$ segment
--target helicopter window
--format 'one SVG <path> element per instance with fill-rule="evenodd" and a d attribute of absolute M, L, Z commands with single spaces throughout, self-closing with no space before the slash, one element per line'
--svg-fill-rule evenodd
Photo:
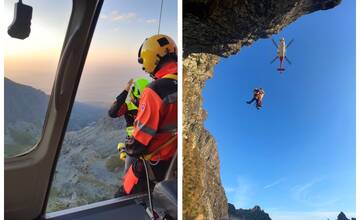
<path fill-rule="evenodd" d="M 23 3 L 32 7 L 31 33 L 26 39 L 22 40 L 10 37 L 7 33 L 4 37 L 4 67 L 5 77 L 4 81 L 5 121 L 4 126 L 5 158 L 9 158 L 31 151 L 40 139 L 47 109 L 48 102 L 56 72 L 57 64 L 61 51 L 71 10 L 72 1 L 56 1 L 46 0 L 42 1 L 34 0 L 24 0 Z M 15 26 L 22 21 L 14 19 L 14 8 L 18 2 L 14 0 L 5 0 L 4 5 L 4 14 L 5 22 L 9 27 L 9 32 L 13 33 Z M 18 6 L 17 13 L 21 13 L 21 9 Z"/>

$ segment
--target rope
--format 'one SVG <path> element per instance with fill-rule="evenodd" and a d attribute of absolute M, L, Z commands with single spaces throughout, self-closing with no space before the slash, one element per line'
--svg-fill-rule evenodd
<path fill-rule="evenodd" d="M 159 15 L 159 18 L 158 31 L 158 35 L 160 33 L 160 29 L 162 16 L 163 1 L 164 0 L 161 0 L 160 17 Z"/>
<path fill-rule="evenodd" d="M 147 213 L 152 215 L 150 216 L 149 216 L 151 220 L 155 220 L 153 207 L 152 200 L 150 185 L 150 181 L 148 172 L 148 168 L 145 160 L 143 159 L 141 159 L 143 163 L 145 170 L 146 177 L 147 183 L 148 196 L 149 204 L 149 208 L 151 213 Z"/>

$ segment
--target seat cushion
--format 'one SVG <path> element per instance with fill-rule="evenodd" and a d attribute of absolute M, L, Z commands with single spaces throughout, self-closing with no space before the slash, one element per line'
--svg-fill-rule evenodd
<path fill-rule="evenodd" d="M 165 180 L 167 181 L 163 181 L 156 184 L 153 191 L 153 199 L 155 204 L 165 210 L 166 213 L 172 217 L 175 218 L 177 217 L 177 180 Z"/>

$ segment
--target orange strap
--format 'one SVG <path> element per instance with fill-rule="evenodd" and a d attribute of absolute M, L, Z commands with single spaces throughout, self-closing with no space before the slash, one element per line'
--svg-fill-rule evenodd
<path fill-rule="evenodd" d="M 126 194 L 130 194 L 130 193 L 134 186 L 135 185 L 137 184 L 139 179 L 136 176 L 133 170 L 133 166 L 131 165 L 128 170 L 124 177 L 124 181 L 123 186 L 126 193 Z"/>

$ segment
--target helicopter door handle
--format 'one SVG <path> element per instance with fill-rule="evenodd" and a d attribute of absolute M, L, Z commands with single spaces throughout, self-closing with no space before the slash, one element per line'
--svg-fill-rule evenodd
<path fill-rule="evenodd" d="M 78 35 L 79 31 L 77 30 L 70 35 L 69 39 L 64 47 L 63 52 L 61 55 L 59 63 L 58 68 L 56 79 L 55 90 L 55 105 L 56 109 L 58 109 L 61 103 L 61 98 L 64 93 L 63 86 L 64 78 L 66 77 L 68 69 L 68 64 L 73 60 L 74 56 L 75 48 L 78 42 L 77 37 L 78 39 L 79 33 Z"/>

